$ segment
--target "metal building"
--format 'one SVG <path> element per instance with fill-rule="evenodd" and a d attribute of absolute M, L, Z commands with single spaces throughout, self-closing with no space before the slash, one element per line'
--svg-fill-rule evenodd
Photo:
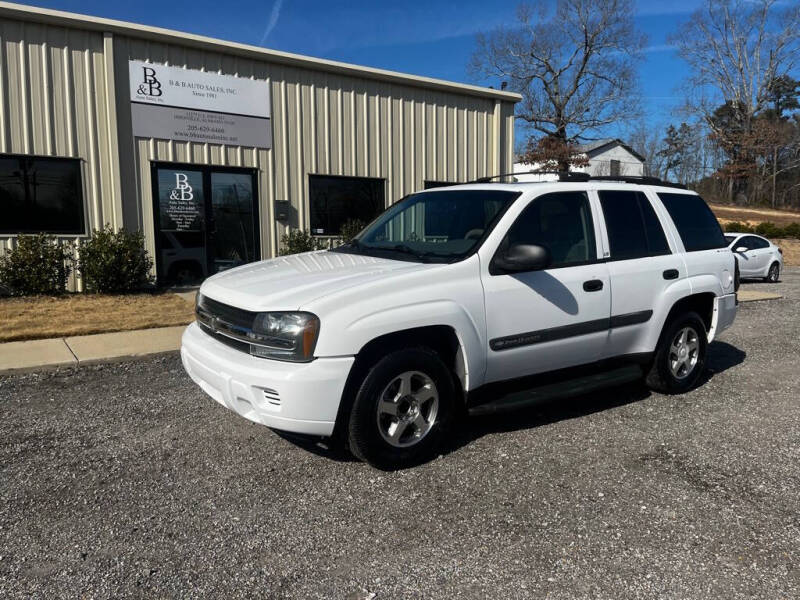
<path fill-rule="evenodd" d="M 511 171 L 513 159 L 513 112 L 517 94 L 296 55 L 152 27 L 0 2 L 0 248 L 12 248 L 18 234 L 49 230 L 66 242 L 75 242 L 107 224 L 143 232 L 160 281 L 214 272 L 243 262 L 277 255 L 281 235 L 290 227 L 305 229 L 319 236 L 336 236 L 345 219 L 365 220 L 408 193 L 430 186 Z"/>

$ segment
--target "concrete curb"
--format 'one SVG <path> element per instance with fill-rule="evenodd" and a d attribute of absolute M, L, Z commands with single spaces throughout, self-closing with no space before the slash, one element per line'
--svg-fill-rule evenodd
<path fill-rule="evenodd" d="M 65 368 L 75 368 L 85 365 L 113 362 L 144 357 L 176 351 L 180 349 L 181 336 L 186 326 L 169 327 L 40 340 L 11 342 L 0 344 L 0 375 L 5 375 Z"/>
<path fill-rule="evenodd" d="M 769 300 L 779 299 L 783 298 L 783 295 L 770 292 L 766 292 L 754 290 L 742 290 L 740 289 L 737 295 L 739 302 L 751 302 Z"/>

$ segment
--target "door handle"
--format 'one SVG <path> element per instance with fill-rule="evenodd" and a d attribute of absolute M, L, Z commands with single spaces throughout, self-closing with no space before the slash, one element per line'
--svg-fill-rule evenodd
<path fill-rule="evenodd" d="M 603 281 L 598 279 L 588 280 L 583 283 L 583 289 L 587 292 L 592 292 L 599 291 L 603 289 Z"/>
<path fill-rule="evenodd" d="M 663 278 L 666 280 L 671 280 L 678 279 L 679 275 L 679 271 L 676 269 L 668 269 L 664 271 L 663 272 Z"/>

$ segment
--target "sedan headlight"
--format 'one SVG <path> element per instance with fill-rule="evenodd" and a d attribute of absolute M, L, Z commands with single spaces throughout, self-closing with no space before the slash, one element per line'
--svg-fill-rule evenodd
<path fill-rule="evenodd" d="M 254 320 L 252 329 L 247 335 L 252 341 L 249 354 L 260 357 L 300 362 L 312 360 L 314 350 L 319 333 L 320 325 L 318 317 L 310 313 L 302 312 L 269 312 L 257 314 Z"/>

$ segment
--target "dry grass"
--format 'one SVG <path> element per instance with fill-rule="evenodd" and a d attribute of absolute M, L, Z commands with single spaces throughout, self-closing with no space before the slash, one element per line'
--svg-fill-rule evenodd
<path fill-rule="evenodd" d="M 0 342 L 70 336 L 171 326 L 189 324 L 193 319 L 193 307 L 191 303 L 172 293 L 110 296 L 83 294 L 71 294 L 61 297 L 50 297 L 42 296 L 22 298 L 0 298 Z"/>
<path fill-rule="evenodd" d="M 773 239 L 772 242 L 779 246 L 783 252 L 784 266 L 800 266 L 800 240 L 794 239 Z"/>
<path fill-rule="evenodd" d="M 727 222 L 736 221 L 746 223 L 750 225 L 756 225 L 762 222 L 771 222 L 777 225 L 784 226 L 794 222 L 800 222 L 800 212 L 751 207 L 741 207 L 729 205 L 723 205 L 710 203 L 709 205 L 719 220 L 723 222 Z"/>
<path fill-rule="evenodd" d="M 732 222 L 739 222 L 754 227 L 763 222 L 770 222 L 783 227 L 793 222 L 800 222 L 800 212 L 777 210 L 762 208 L 739 207 L 726 205 L 710 204 L 711 209 L 723 225 Z M 781 247 L 783 253 L 785 266 L 800 266 L 800 240 L 794 239 L 773 239 L 772 242 Z"/>

